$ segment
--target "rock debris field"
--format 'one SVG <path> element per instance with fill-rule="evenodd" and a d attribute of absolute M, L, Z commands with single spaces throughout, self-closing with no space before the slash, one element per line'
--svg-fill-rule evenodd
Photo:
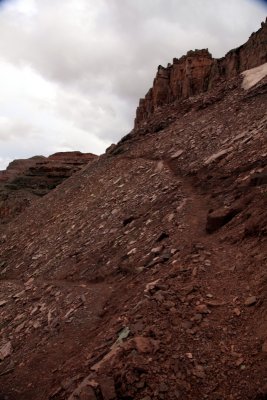
<path fill-rule="evenodd" d="M 230 78 L 219 80 L 210 90 L 157 107 L 116 145 L 111 146 L 104 155 L 94 158 L 42 197 L 35 198 L 30 205 L 0 227 L 0 400 L 6 400 L 185 400 L 207 399 L 216 400 L 267 400 L 267 110 L 267 76 L 263 77 L 247 90 L 242 88 L 243 76 L 238 74 Z"/>

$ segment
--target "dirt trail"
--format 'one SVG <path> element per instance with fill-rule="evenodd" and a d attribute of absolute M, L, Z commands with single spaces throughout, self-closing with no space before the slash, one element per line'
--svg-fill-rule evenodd
<path fill-rule="evenodd" d="M 146 376 L 146 385 L 152 389 L 156 378 L 158 384 L 170 388 L 166 399 L 172 398 L 171 392 L 173 384 L 180 388 L 176 393 L 179 399 L 182 392 L 185 399 L 207 398 L 212 399 L 244 399 L 244 394 L 237 395 L 233 393 L 242 393 L 249 377 L 254 376 L 255 380 L 247 392 L 248 399 L 261 383 L 257 376 L 257 364 L 263 362 L 255 349 L 259 346 L 259 339 L 255 337 L 254 332 L 249 332 L 247 322 L 252 310 L 244 306 L 245 292 L 249 295 L 246 280 L 240 279 L 239 271 L 242 266 L 242 252 L 234 251 L 232 245 L 222 241 L 219 234 L 208 235 L 205 230 L 206 219 L 208 210 L 208 196 L 199 193 L 189 178 L 182 176 L 165 163 L 181 184 L 183 195 L 180 217 L 188 228 L 185 235 L 177 237 L 181 245 L 180 255 L 177 257 L 178 267 L 174 260 L 168 267 L 156 268 L 131 278 L 125 278 L 123 286 L 129 289 L 129 294 L 123 293 L 122 285 L 118 284 L 116 289 L 127 305 L 124 310 L 120 309 L 121 316 L 134 335 L 137 324 L 143 326 L 141 335 L 151 331 L 160 343 L 161 355 L 154 354 L 150 360 L 150 369 Z M 123 386 L 125 382 L 134 380 L 131 368 L 142 368 L 142 358 L 135 360 L 129 356 L 125 359 L 123 354 L 110 361 L 113 369 L 116 365 L 117 380 Z M 152 299 L 152 303 L 144 303 L 141 309 L 135 307 L 142 296 L 142 288 L 154 280 L 161 282 L 158 289 L 145 296 Z M 186 369 L 183 373 L 179 372 L 180 378 L 173 376 L 173 365 L 170 360 L 178 360 L 178 353 Z M 110 374 L 110 366 L 105 366 L 104 360 L 110 352 L 108 346 L 98 362 L 104 363 L 103 372 Z M 111 308 L 116 306 L 118 300 L 115 295 L 111 300 Z M 165 367 L 165 374 L 156 368 L 159 362 Z M 128 398 L 141 399 L 141 396 L 130 394 Z M 178 308 L 174 310 L 174 305 L 178 300 Z M 166 308 L 172 307 L 166 315 Z M 93 367 L 94 359 L 88 366 Z M 185 292 L 185 297 L 180 296 Z"/>

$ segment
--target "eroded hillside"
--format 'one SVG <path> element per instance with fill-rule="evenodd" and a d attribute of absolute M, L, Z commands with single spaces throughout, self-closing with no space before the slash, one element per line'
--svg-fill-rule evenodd
<path fill-rule="evenodd" d="M 89 153 L 86 154 L 78 152 L 60 152 L 47 157 L 41 156 L 37 156 L 27 159 L 14 160 L 9 165 L 5 171 L 0 171 L 0 226 L 8 223 L 27 208 L 31 204 L 40 197 L 44 196 L 66 179 L 82 168 L 95 160 L 98 157 Z"/>
<path fill-rule="evenodd" d="M 266 270 L 267 252 L 267 140 L 267 77 L 262 78 L 247 90 L 242 88 L 243 77 L 239 75 L 221 81 L 208 91 L 158 107 L 117 145 L 110 148 L 107 153 L 66 180 L 10 222 L 1 236 L 0 281 L 0 313 L 1 317 L 0 368 L 1 395 L 3 399 L 62 399 L 105 400 L 234 399 L 259 400 L 267 397 L 266 369 L 267 365 L 267 274 Z"/>

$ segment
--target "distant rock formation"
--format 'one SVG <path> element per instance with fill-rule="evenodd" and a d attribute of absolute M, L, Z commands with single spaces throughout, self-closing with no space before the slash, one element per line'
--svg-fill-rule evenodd
<path fill-rule="evenodd" d="M 153 85 L 144 98 L 140 100 L 136 113 L 135 128 L 159 107 L 177 100 L 181 100 L 200 93 L 205 92 L 210 89 L 220 80 L 229 79 L 238 75 L 239 73 L 267 62 L 267 48 L 266 44 L 267 24 L 267 18 L 259 30 L 251 35 L 248 41 L 243 45 L 227 53 L 226 56 L 220 59 L 214 59 L 207 49 L 190 51 L 179 59 L 173 58 L 173 64 L 169 64 L 166 68 L 159 66 Z"/>
<path fill-rule="evenodd" d="M 63 181 L 79 170 L 85 165 L 95 160 L 97 156 L 90 153 L 83 153 L 77 151 L 73 152 L 62 152 L 56 153 L 48 157 L 40 156 L 36 156 L 29 159 L 21 159 L 11 162 L 5 171 L 0 171 L 0 224 L 7 223 L 27 207 L 36 198 L 45 195 L 57 186 Z"/>

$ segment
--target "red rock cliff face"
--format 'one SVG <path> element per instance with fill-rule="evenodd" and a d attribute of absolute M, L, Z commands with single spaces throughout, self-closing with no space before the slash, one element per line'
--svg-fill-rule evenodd
<path fill-rule="evenodd" d="M 11 162 L 5 171 L 0 171 L 0 226 L 9 222 L 31 204 L 34 200 L 47 194 L 58 185 L 78 171 L 84 166 L 94 161 L 98 157 L 90 153 L 70 152 L 59 152 L 48 157 L 38 156 L 27 159 L 15 160 Z"/>
<path fill-rule="evenodd" d="M 153 87 L 149 90 L 144 99 L 140 99 L 139 105 L 136 112 L 135 128 L 159 107 L 172 102 L 176 100 L 185 99 L 193 95 L 199 94 L 206 91 L 211 88 L 221 79 L 229 79 L 246 70 L 260 65 L 267 62 L 267 18 L 266 21 L 257 32 L 252 34 L 247 42 L 238 48 L 230 51 L 222 59 L 214 59 L 207 49 L 190 51 L 184 56 L 179 59 L 173 59 L 173 64 L 168 64 L 167 68 L 159 66 L 156 76 L 153 83 Z"/>

